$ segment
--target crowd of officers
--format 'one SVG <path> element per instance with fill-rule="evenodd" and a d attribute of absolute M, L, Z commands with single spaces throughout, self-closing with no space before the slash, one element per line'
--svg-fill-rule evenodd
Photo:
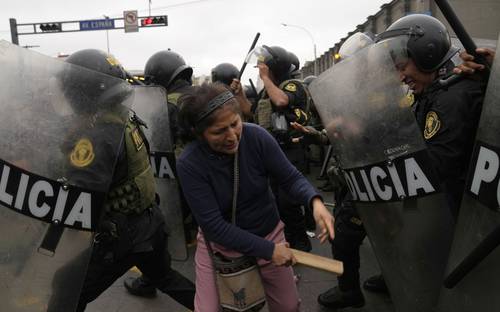
<path fill-rule="evenodd" d="M 407 59 L 396 65 L 402 82 L 410 87 L 414 99 L 413 110 L 433 163 L 446 193 L 449 207 L 453 215 L 457 215 L 482 103 L 486 82 L 471 75 L 445 88 L 437 82 L 450 73 L 455 67 L 450 58 L 458 51 L 451 46 L 446 28 L 437 20 L 429 16 L 415 14 L 398 20 L 376 40 L 384 40 L 391 36 L 408 36 Z M 334 142 L 328 142 L 307 86 L 316 77 L 299 78 L 299 60 L 293 53 L 281 47 L 263 45 L 260 50 L 261 60 L 257 65 L 263 88 L 259 93 L 253 86 L 243 87 L 238 79 L 239 71 L 233 64 L 221 63 L 212 69 L 212 81 L 225 83 L 239 101 L 244 120 L 258 124 L 268 130 L 276 139 L 289 160 L 304 174 L 309 173 L 309 148 L 310 144 L 327 145 Z M 137 207 L 119 207 L 110 214 L 111 223 L 116 225 L 117 214 L 121 213 L 138 227 L 139 239 L 131 238 L 131 245 L 124 256 L 98 251 L 93 255 L 77 311 L 83 311 L 87 303 L 95 299 L 134 264 L 143 272 L 143 276 L 124 280 L 127 290 L 138 296 L 152 295 L 158 288 L 189 309 L 193 309 L 195 285 L 170 267 L 170 258 L 166 249 L 166 235 L 163 229 L 165 223 L 152 196 L 144 196 L 148 201 L 133 202 Z M 335 199 L 335 238 L 331 243 L 334 258 L 344 262 L 345 272 L 338 280 L 338 285 L 319 295 L 318 303 L 330 308 L 359 307 L 364 305 L 364 298 L 360 288 L 359 265 L 359 247 L 366 235 L 362 221 L 355 210 L 350 192 L 338 172 L 339 165 L 334 154 L 329 171 Z M 179 97 L 191 91 L 193 71 L 179 54 L 169 50 L 156 53 L 146 63 L 144 74 L 147 84 L 162 86 L 166 89 L 170 127 L 177 156 L 183 149 L 179 139 L 177 119 Z M 270 181 L 278 205 L 281 218 L 285 224 L 285 236 L 291 247 L 305 251 L 311 251 L 311 243 L 307 231 L 314 230 L 311 212 L 289 198 L 274 182 Z M 147 151 L 139 147 L 146 139 L 136 118 L 127 119 L 127 132 L 139 132 L 139 141 L 127 140 L 122 151 L 126 156 L 119 159 L 116 166 L 126 168 L 127 176 L 114 177 L 110 193 L 127 192 L 129 186 L 140 174 L 142 180 L 154 181 L 150 170 L 142 170 L 149 167 Z M 86 50 L 72 54 L 66 62 L 101 71 L 103 67 L 91 65 L 108 58 L 104 53 L 93 50 Z M 365 288 L 378 291 L 387 291 L 382 276 L 366 280 Z M 154 184 L 147 183 L 134 189 L 134 193 L 154 194 Z M 359 50 L 374 41 L 364 34 L 365 38 L 357 42 Z M 424 34 L 397 33 L 402 29 L 425 29 Z M 469 72 L 476 64 L 468 62 L 455 72 Z M 122 69 L 104 73 L 123 78 L 128 77 Z M 184 201 L 182 209 L 185 218 L 189 218 L 189 208 Z M 472 61 L 468 55 L 463 57 L 468 61 Z M 197 228 L 194 219 L 191 228 Z M 142 168 L 132 168 L 131 163 Z M 428 50 L 429 44 L 435 48 Z M 104 225 L 102 231 L 108 230 Z"/>

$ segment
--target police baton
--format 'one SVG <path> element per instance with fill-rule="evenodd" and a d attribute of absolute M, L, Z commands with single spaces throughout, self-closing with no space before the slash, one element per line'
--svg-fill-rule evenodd
<path fill-rule="evenodd" d="M 258 32 L 255 37 L 249 50 L 247 54 L 251 52 L 255 47 L 258 40 L 260 36 L 260 33 Z M 238 79 L 239 80 L 241 80 L 241 78 L 245 69 L 247 64 L 246 60 L 246 56 L 245 59 L 245 60 L 239 72 Z"/>
<path fill-rule="evenodd" d="M 249 79 L 249 82 L 252 89 L 256 96 L 258 97 L 258 95 L 259 95 L 255 86 L 252 80 L 253 79 Z"/>
<path fill-rule="evenodd" d="M 326 172 L 328 163 L 332 155 L 333 150 L 333 146 L 331 145 L 329 145 L 328 149 L 323 162 L 322 167 L 320 171 L 319 177 L 324 177 Z"/>
<path fill-rule="evenodd" d="M 474 57 L 475 62 L 481 64 L 485 66 L 485 74 L 489 74 L 490 66 L 483 55 L 478 54 L 476 51 L 477 47 L 476 45 L 457 16 L 447 0 L 434 0 L 436 4 L 440 9 L 443 15 L 448 22 L 460 41 L 463 45 L 466 51 Z"/>

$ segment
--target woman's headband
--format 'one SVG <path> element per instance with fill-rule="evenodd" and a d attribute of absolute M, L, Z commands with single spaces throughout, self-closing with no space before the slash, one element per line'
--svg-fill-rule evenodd
<path fill-rule="evenodd" d="M 233 93 L 229 91 L 226 91 L 216 96 L 216 97 L 209 101 L 209 102 L 206 109 L 199 114 L 196 123 L 198 123 L 209 115 L 215 110 L 230 100 L 234 97 Z"/>

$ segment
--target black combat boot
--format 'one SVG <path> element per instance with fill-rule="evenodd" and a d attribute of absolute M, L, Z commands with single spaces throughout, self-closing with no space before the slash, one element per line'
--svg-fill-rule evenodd
<path fill-rule="evenodd" d="M 130 294 L 137 296 L 144 297 L 152 297 L 156 295 L 156 287 L 152 285 L 146 277 L 142 276 L 138 277 L 129 277 L 124 280 L 124 285 Z"/>
<path fill-rule="evenodd" d="M 371 277 L 366 280 L 363 284 L 363 288 L 366 290 L 374 292 L 389 294 L 389 292 L 383 276 L 380 274 Z"/>
<path fill-rule="evenodd" d="M 305 231 L 300 231 L 300 233 L 295 233 L 291 234 L 289 233 L 285 233 L 286 241 L 290 244 L 290 248 L 291 248 L 306 252 L 310 252 L 312 250 L 312 246 L 309 237 L 306 233 Z"/>
<path fill-rule="evenodd" d="M 350 307 L 357 308 L 363 307 L 365 304 L 365 300 L 363 295 L 360 289 L 353 290 L 347 291 L 343 291 L 337 286 L 330 289 L 323 293 L 318 296 L 318 303 L 325 307 L 333 309 L 338 309 Z"/>

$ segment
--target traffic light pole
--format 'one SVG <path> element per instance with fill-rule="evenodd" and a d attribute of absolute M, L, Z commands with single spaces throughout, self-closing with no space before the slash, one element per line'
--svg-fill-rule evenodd
<path fill-rule="evenodd" d="M 13 44 L 19 45 L 19 39 L 17 31 L 17 24 L 16 19 L 12 18 L 10 18 L 10 24 L 11 36 L 11 40 Z"/>
<path fill-rule="evenodd" d="M 57 33 L 76 32 L 85 31 L 106 30 L 125 29 L 125 26 L 114 27 L 114 21 L 123 21 L 125 18 L 110 18 L 105 20 L 113 20 L 113 26 L 109 28 L 99 28 L 81 29 L 79 25 L 79 29 L 63 29 L 62 25 L 73 24 L 78 24 L 89 21 L 81 21 L 77 20 L 73 21 L 46 22 L 40 23 L 26 23 L 18 24 L 15 18 L 10 18 L 11 40 L 13 44 L 19 45 L 19 36 L 22 35 L 51 34 Z M 168 20 L 166 15 L 159 16 L 147 16 L 137 17 L 141 22 L 138 26 L 138 28 L 148 28 L 168 26 Z M 26 27 L 27 26 L 32 26 L 34 30 L 27 32 L 18 32 L 18 26 Z"/>

